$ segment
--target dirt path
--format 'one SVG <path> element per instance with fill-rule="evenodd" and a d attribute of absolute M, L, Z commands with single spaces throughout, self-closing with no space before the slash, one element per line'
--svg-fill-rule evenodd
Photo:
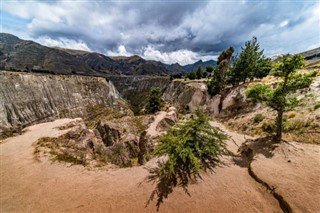
<path fill-rule="evenodd" d="M 63 133 L 67 130 L 60 131 L 54 128 L 73 121 L 69 119 L 63 119 L 52 122 L 40 124 L 30 127 L 28 131 L 22 135 L 8 139 L 0 145 L 1 186 L 0 207 L 0 212 L 123 212 L 156 212 L 155 203 L 151 203 L 147 208 L 143 207 L 154 187 L 149 183 L 143 182 L 148 173 L 144 167 L 139 167 L 111 170 L 89 171 L 81 166 L 69 166 L 65 164 L 54 163 L 44 160 L 40 162 L 34 161 L 32 144 L 39 138 L 44 136 L 55 137 Z M 198 183 L 190 185 L 189 189 L 191 196 L 186 195 L 179 187 L 174 191 L 160 208 L 160 212 L 220 212 L 282 212 L 273 196 L 262 186 L 251 178 L 248 174 L 247 168 L 243 168 L 236 165 L 226 156 L 225 161 L 228 165 L 216 168 L 216 173 L 204 175 L 204 180 Z M 229 132 L 234 140 L 241 145 L 243 136 Z M 231 150 L 237 150 L 234 142 L 230 141 L 229 145 Z"/>

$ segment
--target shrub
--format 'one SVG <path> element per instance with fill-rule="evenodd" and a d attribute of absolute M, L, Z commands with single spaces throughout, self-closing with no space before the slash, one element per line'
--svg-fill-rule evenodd
<path fill-rule="evenodd" d="M 157 188 L 153 191 L 147 204 L 157 195 L 158 197 L 156 205 L 158 209 L 164 198 L 167 198 L 168 194 L 172 192 L 174 187 L 178 185 L 182 186 L 186 193 L 189 181 L 195 181 L 200 177 L 201 179 L 200 171 L 213 171 L 214 166 L 219 163 L 219 157 L 225 150 L 226 145 L 224 141 L 228 138 L 221 130 L 210 125 L 207 117 L 201 111 L 197 111 L 195 116 L 186 121 L 175 126 L 168 130 L 167 134 L 159 138 L 159 144 L 154 153 L 157 157 L 166 156 L 167 160 L 158 164 L 158 167 L 150 169 L 149 181 L 157 181 Z"/>
<path fill-rule="evenodd" d="M 188 78 L 191 80 L 193 80 L 197 78 L 197 73 L 193 71 L 187 75 L 187 79 Z"/>
<path fill-rule="evenodd" d="M 265 116 L 264 116 L 261 114 L 256 114 L 254 118 L 254 123 L 259 123 L 264 120 Z"/>
<path fill-rule="evenodd" d="M 296 112 L 292 111 L 288 112 L 288 115 L 287 115 L 289 119 L 294 118 L 296 116 Z"/>
<path fill-rule="evenodd" d="M 164 104 L 164 102 L 162 98 L 162 94 L 159 89 L 159 88 L 152 87 L 150 90 L 149 96 L 147 97 L 146 110 L 147 113 L 154 113 L 158 111 L 160 111 Z"/>
<path fill-rule="evenodd" d="M 276 127 L 274 124 L 270 123 L 263 123 L 261 128 L 262 128 L 263 131 L 269 134 L 273 133 L 275 131 Z"/>
<path fill-rule="evenodd" d="M 314 107 L 314 110 L 318 110 L 316 109 L 320 108 L 320 102 L 318 103 L 316 103 Z"/>
<path fill-rule="evenodd" d="M 196 77 L 197 79 L 201 79 L 203 76 L 203 70 L 202 66 L 199 66 L 196 72 Z"/>
<path fill-rule="evenodd" d="M 131 159 L 129 158 L 129 154 L 124 144 L 120 143 L 118 143 L 109 148 L 111 152 L 107 152 L 108 157 L 111 162 L 112 163 L 121 167 L 131 167 L 132 165 Z"/>
<path fill-rule="evenodd" d="M 304 129 L 309 127 L 312 126 L 313 123 L 311 119 L 294 119 L 292 120 L 286 120 L 284 123 L 283 128 L 284 132 L 290 132 L 299 133 L 303 132 Z"/>
<path fill-rule="evenodd" d="M 70 154 L 66 152 L 62 152 L 60 153 L 54 152 L 52 150 L 51 154 L 54 155 L 53 161 L 64 162 L 69 163 L 73 165 L 86 165 L 85 160 L 82 158 L 83 156 L 76 157 L 71 154 Z"/>
<path fill-rule="evenodd" d="M 245 131 L 250 127 L 246 124 L 244 124 L 242 127 L 242 131 Z"/>

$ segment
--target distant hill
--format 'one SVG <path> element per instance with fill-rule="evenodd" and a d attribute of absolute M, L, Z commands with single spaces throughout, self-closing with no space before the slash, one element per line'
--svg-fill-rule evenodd
<path fill-rule="evenodd" d="M 132 75 L 169 75 L 170 71 L 168 70 L 164 64 L 158 61 L 146 60 L 140 57 L 141 56 L 133 55 L 135 56 L 126 57 L 122 56 L 118 57 L 112 57 L 113 60 L 119 63 L 122 67 L 120 68 L 121 70 L 121 74 Z"/>
<path fill-rule="evenodd" d="M 178 63 L 174 63 L 176 64 L 164 64 L 164 66 L 171 72 L 169 73 L 174 75 L 177 74 L 182 74 L 188 72 L 185 68 Z"/>
<path fill-rule="evenodd" d="M 304 55 L 306 62 L 307 60 L 307 66 L 305 67 L 310 68 L 320 68 L 320 47 L 317 48 L 300 53 L 303 57 Z"/>
<path fill-rule="evenodd" d="M 320 59 L 320 47 L 310 50 L 299 53 L 301 55 L 305 57 L 305 60 L 309 60 L 318 59 L 316 58 Z"/>
<path fill-rule="evenodd" d="M 320 47 L 317 48 L 309 50 L 299 53 L 298 54 L 302 55 L 306 61 L 306 68 L 320 68 Z M 280 55 L 275 55 L 277 56 L 273 56 L 272 59 L 273 61 L 277 61 Z"/>
<path fill-rule="evenodd" d="M 21 40 L 17 37 L 10 34 L 2 33 L 0 35 L 0 63 L 1 69 L 20 71 L 47 72 L 51 73 L 68 74 L 76 73 L 87 74 L 95 74 L 95 71 L 90 68 L 87 64 L 64 51 L 58 49 L 46 47 L 32 41 Z"/>
<path fill-rule="evenodd" d="M 72 74 L 95 75 L 165 75 L 182 73 L 186 72 L 183 67 L 178 64 L 168 65 L 158 61 L 146 60 L 138 56 L 134 56 L 126 57 L 122 56 L 118 57 L 109 57 L 99 53 L 61 48 L 52 48 L 44 46 L 32 41 L 23 40 L 13 35 L 5 33 L 0 33 L 0 69 L 3 69 L 15 71 L 42 72 L 60 74 Z"/>
<path fill-rule="evenodd" d="M 217 64 L 217 61 L 213 60 L 205 61 L 200 60 L 192 64 L 190 64 L 183 66 L 183 69 L 187 71 L 188 72 L 196 71 L 200 65 L 201 66 L 202 66 L 204 71 L 205 69 L 206 71 L 206 67 L 209 65 L 213 66 L 214 68 Z"/>

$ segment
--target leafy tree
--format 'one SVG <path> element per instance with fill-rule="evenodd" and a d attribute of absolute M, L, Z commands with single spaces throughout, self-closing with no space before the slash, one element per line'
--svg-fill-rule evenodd
<path fill-rule="evenodd" d="M 150 92 L 147 98 L 146 108 L 146 112 L 149 113 L 154 113 L 158 111 L 160 111 L 164 104 L 164 102 L 162 98 L 162 94 L 159 89 L 160 88 L 152 87 L 150 90 Z"/>
<path fill-rule="evenodd" d="M 193 80 L 197 78 L 197 76 L 196 72 L 193 71 L 191 72 L 187 75 L 187 79 L 188 78 L 191 80 Z"/>
<path fill-rule="evenodd" d="M 262 78 L 268 75 L 271 69 L 271 59 L 264 56 L 263 51 L 265 50 L 260 50 L 260 45 L 258 42 L 256 37 L 253 37 L 252 39 L 246 42 L 244 47 L 239 55 L 234 60 L 233 64 L 228 73 L 228 83 L 233 83 L 231 84 L 236 85 L 240 82 L 245 83 L 249 78 L 251 81 L 255 78 Z"/>
<path fill-rule="evenodd" d="M 208 72 L 204 72 L 202 77 L 205 78 L 209 77 L 208 76 Z"/>
<path fill-rule="evenodd" d="M 217 66 L 214 72 L 212 77 L 208 83 L 208 90 L 209 94 L 213 95 L 220 94 L 220 92 L 224 89 L 226 77 L 227 72 L 229 67 L 230 61 L 231 58 L 235 48 L 231 47 L 226 50 L 225 50 L 219 55 L 217 63 Z"/>
<path fill-rule="evenodd" d="M 203 70 L 202 66 L 199 66 L 196 73 L 197 79 L 201 79 L 203 76 Z"/>
<path fill-rule="evenodd" d="M 206 68 L 206 72 L 211 73 L 214 71 L 214 67 L 210 65 L 209 64 Z"/>
<path fill-rule="evenodd" d="M 303 56 L 299 55 L 290 56 L 286 55 L 281 57 L 279 62 L 274 65 L 274 70 L 273 75 L 281 78 L 283 80 L 274 88 L 268 85 L 262 84 L 257 85 L 250 88 L 246 91 L 247 97 L 255 101 L 263 103 L 277 111 L 276 128 L 276 142 L 280 142 L 282 138 L 282 133 L 283 113 L 287 110 L 292 108 L 297 105 L 298 101 L 296 97 L 289 96 L 291 95 L 289 94 L 294 92 L 298 89 L 309 87 L 312 82 L 312 77 L 316 74 L 312 73 L 302 74 L 297 74 L 296 70 L 304 66 L 304 60 Z"/>
<path fill-rule="evenodd" d="M 158 167 L 150 169 L 149 181 L 157 182 L 156 189 L 153 191 L 147 204 L 157 196 L 157 209 L 166 197 L 172 192 L 174 187 L 181 185 L 187 194 L 188 192 L 187 188 L 189 181 L 195 181 L 199 178 L 201 178 L 201 172 L 213 171 L 215 165 L 219 163 L 219 156 L 222 155 L 226 148 L 225 141 L 228 137 L 219 129 L 210 125 L 208 119 L 203 112 L 198 110 L 195 116 L 188 120 L 175 126 L 168 131 L 167 134 L 159 138 L 159 143 L 154 152 L 157 157 L 166 156 L 167 160 L 158 164 Z"/>

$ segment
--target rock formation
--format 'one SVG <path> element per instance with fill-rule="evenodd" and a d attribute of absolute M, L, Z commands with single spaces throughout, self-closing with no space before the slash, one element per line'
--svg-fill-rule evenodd
<path fill-rule="evenodd" d="M 0 136 L 6 132 L 12 131 L 33 123 L 61 117 L 81 117 L 85 118 L 92 106 L 98 105 L 108 107 L 115 105 L 119 96 L 117 91 L 111 82 L 103 78 L 79 76 L 65 76 L 38 74 L 16 73 L 0 71 Z"/>

